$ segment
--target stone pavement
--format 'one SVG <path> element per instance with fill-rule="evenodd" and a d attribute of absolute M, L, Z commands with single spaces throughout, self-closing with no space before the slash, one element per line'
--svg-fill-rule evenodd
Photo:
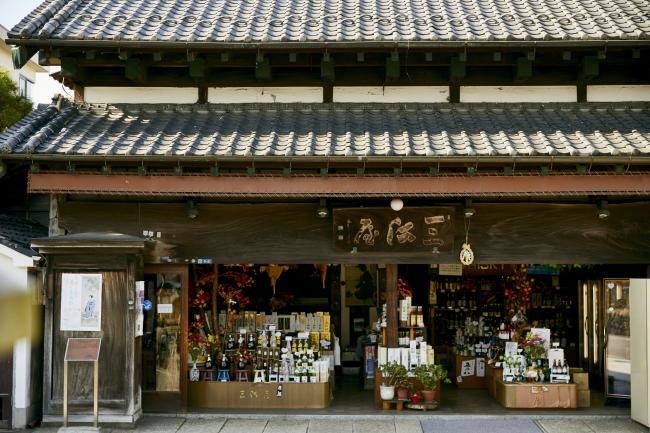
<path fill-rule="evenodd" d="M 537 418 L 525 415 L 499 416 L 469 416 L 465 415 L 451 416 L 389 416 L 385 415 L 371 416 L 255 416 L 221 416 L 198 414 L 190 414 L 184 417 L 178 417 L 166 415 L 148 415 L 139 421 L 135 430 L 106 427 L 101 428 L 101 433 L 130 433 L 135 431 L 146 433 L 649 433 L 648 429 L 628 418 L 552 416 Z M 57 433 L 59 428 L 51 425 L 30 430 L 35 433 Z M 79 428 L 77 432 L 82 433 L 85 429 Z"/>

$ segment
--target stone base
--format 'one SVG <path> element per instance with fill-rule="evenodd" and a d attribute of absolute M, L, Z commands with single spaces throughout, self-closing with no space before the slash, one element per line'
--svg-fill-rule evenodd
<path fill-rule="evenodd" d="M 97 433 L 101 432 L 101 427 L 81 426 L 75 426 L 71 427 L 61 427 L 58 429 L 58 433 Z"/>

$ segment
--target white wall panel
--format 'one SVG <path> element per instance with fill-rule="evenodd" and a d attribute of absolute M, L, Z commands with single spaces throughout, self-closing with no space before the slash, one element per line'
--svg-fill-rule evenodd
<path fill-rule="evenodd" d="M 592 102 L 622 102 L 645 101 L 650 101 L 650 85 L 630 85 L 612 86 L 597 85 L 593 86 L 587 86 L 587 101 Z"/>
<path fill-rule="evenodd" d="M 460 91 L 460 102 L 477 103 L 493 102 L 496 103 L 525 103 L 576 102 L 577 100 L 577 90 L 575 86 L 461 86 Z"/>
<path fill-rule="evenodd" d="M 219 88 L 208 88 L 208 102 L 213 103 L 319 103 L 323 102 L 322 87 L 219 87 Z"/>
<path fill-rule="evenodd" d="M 333 102 L 362 103 L 435 103 L 448 102 L 449 92 L 448 86 L 383 86 L 363 87 L 344 86 L 333 88 Z"/>
<path fill-rule="evenodd" d="M 190 104 L 198 102 L 198 88 L 151 87 L 86 87 L 84 90 L 84 101 L 90 103 L 108 103 L 115 104 L 119 103 L 140 104 Z"/>

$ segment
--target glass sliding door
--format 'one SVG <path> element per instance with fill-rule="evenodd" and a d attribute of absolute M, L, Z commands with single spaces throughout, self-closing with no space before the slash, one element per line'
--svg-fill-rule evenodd
<path fill-rule="evenodd" d="M 146 266 L 145 271 L 144 327 L 142 341 L 142 382 L 143 410 L 147 412 L 167 412 L 181 409 L 185 405 L 187 360 L 186 340 L 187 330 L 187 305 L 188 275 L 186 266 Z"/>
<path fill-rule="evenodd" d="M 630 358 L 630 330 L 629 279 L 604 279 L 604 299 L 603 303 L 605 322 L 605 349 L 604 353 L 605 369 L 605 397 L 630 398 L 631 363 Z"/>

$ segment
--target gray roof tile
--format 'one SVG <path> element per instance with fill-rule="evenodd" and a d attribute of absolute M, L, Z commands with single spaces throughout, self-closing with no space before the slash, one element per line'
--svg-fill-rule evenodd
<path fill-rule="evenodd" d="M 49 235 L 47 227 L 34 222 L 0 213 L 0 244 L 4 245 L 26 256 L 37 256 L 36 252 L 30 249 L 30 243 L 32 239 Z"/>
<path fill-rule="evenodd" d="M 35 38 L 144 41 L 273 42 L 393 41 L 502 40 L 650 39 L 650 3 L 646 0 L 364 0 L 150 0 L 145 2 L 133 0 L 47 0 L 11 30 L 12 37 Z"/>
<path fill-rule="evenodd" d="M 605 155 L 650 155 L 650 103 L 570 104 L 321 104 L 160 105 L 72 105 L 65 103 L 59 108 L 41 106 L 0 135 L 0 153 L 25 154 L 60 154 L 82 156 L 104 155 L 233 156 L 351 156 L 470 156 L 563 155 L 582 156 Z"/>

